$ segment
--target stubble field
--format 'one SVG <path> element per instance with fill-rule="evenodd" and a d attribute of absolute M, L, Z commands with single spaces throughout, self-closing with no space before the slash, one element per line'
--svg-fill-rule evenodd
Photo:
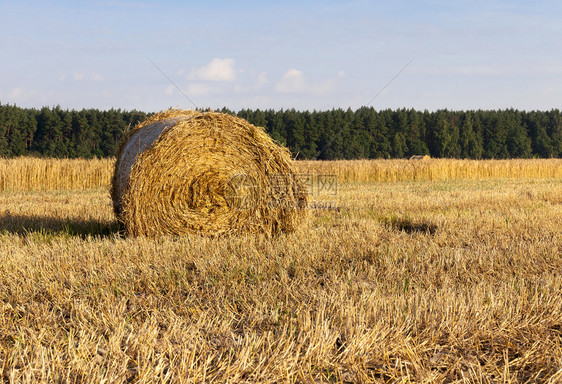
<path fill-rule="evenodd" d="M 3 382 L 232 382 L 330 382 L 520 383 L 562 382 L 562 160 L 485 162 L 434 160 L 424 164 L 401 161 L 299 163 L 301 171 L 312 176 L 313 202 L 308 221 L 298 232 L 271 238 L 253 235 L 214 239 L 196 236 L 152 238 L 123 238 L 114 219 L 107 184 L 112 160 L 62 161 L 17 159 L 0 161 L 0 376 Z M 339 184 L 319 184 L 323 174 L 335 175 Z"/>

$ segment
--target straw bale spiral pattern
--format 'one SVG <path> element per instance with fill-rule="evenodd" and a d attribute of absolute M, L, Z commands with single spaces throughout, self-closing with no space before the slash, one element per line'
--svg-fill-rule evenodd
<path fill-rule="evenodd" d="M 271 235 L 283 231 L 294 231 L 305 217 L 308 198 L 306 191 L 294 170 L 289 150 L 275 143 L 262 128 L 256 127 L 237 117 L 222 113 L 170 110 L 154 116 L 128 133 L 119 149 L 112 186 L 112 195 L 115 211 L 127 234 L 135 236 L 181 235 L 189 233 L 212 235 L 261 232 Z"/>

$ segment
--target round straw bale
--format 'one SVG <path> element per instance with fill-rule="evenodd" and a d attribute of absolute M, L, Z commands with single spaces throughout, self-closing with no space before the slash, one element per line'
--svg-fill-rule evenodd
<path fill-rule="evenodd" d="M 156 115 L 142 123 L 127 134 L 119 148 L 112 186 L 112 197 L 116 214 L 128 234 L 134 236 L 181 235 L 189 233 L 212 235 L 261 232 L 272 235 L 281 231 L 293 231 L 305 219 L 308 194 L 294 169 L 289 151 L 275 143 L 262 129 L 234 116 L 220 113 L 171 110 Z"/>

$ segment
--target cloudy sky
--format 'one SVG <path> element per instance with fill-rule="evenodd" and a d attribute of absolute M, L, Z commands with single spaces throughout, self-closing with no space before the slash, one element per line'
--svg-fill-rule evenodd
<path fill-rule="evenodd" d="M 562 2 L 551 0 L 464 0 L 356 0 L 352 1 L 318 0 L 258 1 L 254 0 L 160 1 L 22 1 L 0 0 L 0 103 L 25 107 L 60 106 L 64 109 L 94 108 L 156 111 L 172 107 L 190 108 L 194 106 L 216 108 L 293 108 L 304 110 L 358 107 L 369 104 L 377 109 L 391 108 L 440 109 L 503 109 L 546 110 L 562 107 Z M 399 72 L 398 77 L 379 95 L 375 97 Z"/>

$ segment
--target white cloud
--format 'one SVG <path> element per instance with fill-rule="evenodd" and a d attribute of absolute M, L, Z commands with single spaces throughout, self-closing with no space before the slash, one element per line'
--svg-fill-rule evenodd
<path fill-rule="evenodd" d="M 167 95 L 173 95 L 175 90 L 175 87 L 172 85 L 168 85 L 165 91 L 166 96 Z"/>
<path fill-rule="evenodd" d="M 188 77 L 189 80 L 223 81 L 234 81 L 236 78 L 236 72 L 234 68 L 234 59 L 228 58 L 220 59 L 222 58 L 214 58 L 207 64 L 191 72 Z"/>
<path fill-rule="evenodd" d="M 530 71 L 531 73 L 547 75 L 558 75 L 562 74 L 562 67 L 559 65 L 536 65 L 538 66 L 533 66 Z"/>
<path fill-rule="evenodd" d="M 203 83 L 190 83 L 187 89 L 186 94 L 190 96 L 203 96 L 211 94 L 215 92 L 215 89 L 211 85 Z"/>
<path fill-rule="evenodd" d="M 453 74 L 462 75 L 499 75 L 507 73 L 512 69 L 508 68 L 504 68 L 497 66 L 457 66 L 450 69 Z"/>
<path fill-rule="evenodd" d="M 98 82 L 102 80 L 103 78 L 101 74 L 97 73 L 92 73 L 89 77 L 90 80 L 91 78 L 91 81 Z"/>
<path fill-rule="evenodd" d="M 308 93 L 309 88 L 305 77 L 302 71 L 295 69 L 290 69 L 285 73 L 281 79 L 276 85 L 275 90 L 282 93 Z"/>
<path fill-rule="evenodd" d="M 7 97 L 11 102 L 18 103 L 27 103 L 35 101 L 39 101 L 41 103 L 47 103 L 54 98 L 55 94 L 52 90 L 43 92 L 38 89 L 28 89 L 20 87 L 15 87 L 9 91 Z M 1 95 L 0 93 L 0 97 L 4 97 Z"/>
<path fill-rule="evenodd" d="M 283 76 L 275 86 L 275 90 L 280 93 L 310 94 L 317 95 L 323 95 L 332 90 L 335 84 L 335 79 L 334 77 L 320 83 L 314 84 L 309 83 L 306 77 L 302 71 L 295 69 L 289 69 Z M 341 70 L 335 77 L 339 78 L 343 76 L 343 72 Z"/>
<path fill-rule="evenodd" d="M 531 65 L 521 66 L 481 65 L 442 65 L 444 66 L 433 65 L 414 68 L 408 70 L 413 73 L 427 75 L 447 75 L 470 76 L 523 76 L 546 75 L 557 75 L 562 74 L 562 67 L 553 65 Z"/>
<path fill-rule="evenodd" d="M 10 93 L 10 98 L 17 100 L 21 99 L 26 96 L 26 92 L 21 88 L 17 87 L 19 88 L 14 88 Z"/>
<path fill-rule="evenodd" d="M 87 81 L 98 82 L 102 80 L 103 78 L 101 74 L 95 72 L 89 73 L 74 71 L 72 77 L 75 81 Z M 59 77 L 59 80 L 63 80 L 67 77 L 63 75 L 63 76 Z"/>
<path fill-rule="evenodd" d="M 259 87 L 261 87 L 267 85 L 269 82 L 269 80 L 268 80 L 265 72 L 263 72 L 259 74 L 257 78 L 258 86 Z"/>

